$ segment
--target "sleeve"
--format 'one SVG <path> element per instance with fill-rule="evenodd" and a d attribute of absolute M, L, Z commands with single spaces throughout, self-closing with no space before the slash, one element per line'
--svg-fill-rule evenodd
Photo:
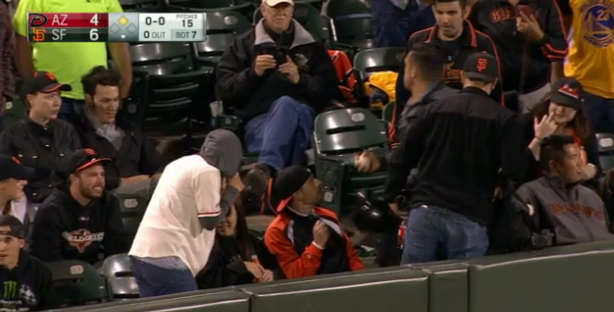
<path fill-rule="evenodd" d="M 1 19 L 0 44 L 3 44 L 2 48 L 2 52 L 0 56 L 1 60 L 0 87 L 0 96 L 4 97 L 9 101 L 14 97 L 15 87 L 15 81 L 13 73 L 13 65 L 14 43 L 14 35 L 13 30 L 6 6 L 2 5 Z"/>
<path fill-rule="evenodd" d="M 165 164 L 162 156 L 149 138 L 143 135 L 141 157 L 139 167 L 140 165 L 139 171 L 143 174 L 152 175 L 163 169 Z"/>
<path fill-rule="evenodd" d="M 556 1 L 551 0 L 547 12 L 548 12 L 546 29 L 543 29 L 544 37 L 540 43 L 544 55 L 552 61 L 562 61 L 566 56 L 568 51 L 567 36 L 560 9 Z"/>
<path fill-rule="evenodd" d="M 57 208 L 55 207 L 42 205 L 39 209 L 33 224 L 31 249 L 32 255 L 44 262 L 60 261 L 64 260 L 61 254 L 61 248 L 62 232 L 57 219 L 51 210 Z"/>
<path fill-rule="evenodd" d="M 493 91 L 491 92 L 490 97 L 495 101 L 499 103 L 503 106 L 505 106 L 504 100 L 503 91 L 502 71 L 500 58 L 495 44 L 489 36 L 483 33 L 478 33 L 486 39 L 485 51 L 489 54 L 495 57 L 499 73 L 498 82 Z"/>
<path fill-rule="evenodd" d="M 601 177 L 603 170 L 600 163 L 597 138 L 594 132 L 591 132 L 587 139 L 585 140 L 584 147 L 586 154 L 588 163 L 595 165 L 597 169 L 597 173 L 596 177 Z"/>
<path fill-rule="evenodd" d="M 102 243 L 104 250 L 105 257 L 128 252 L 130 248 L 130 241 L 127 239 L 126 232 L 121 216 L 119 199 L 111 195 L 107 195 L 108 203 L 104 209 L 108 212 L 104 233 L 104 237 Z"/>
<path fill-rule="evenodd" d="M 301 255 L 298 254 L 292 244 L 284 235 L 283 231 L 278 228 L 270 226 L 265 233 L 265 244 L 271 253 L 277 260 L 286 278 L 291 279 L 296 278 L 307 277 L 316 275 L 320 265 L 323 254 L 323 250 L 317 247 L 313 244 L 309 245 Z"/>
<path fill-rule="evenodd" d="M 0 132 L 0 154 L 2 154 L 14 156 L 13 150 L 11 146 L 10 137 L 10 133 L 5 129 L 4 131 Z"/>
<path fill-rule="evenodd" d="M 353 271 L 360 271 L 365 269 L 364 265 L 360 259 L 358 252 L 354 247 L 351 241 L 348 236 L 344 234 L 344 239 L 346 242 L 346 248 L 349 266 L 350 270 Z"/>
<path fill-rule="evenodd" d="M 207 171 L 202 172 L 196 172 L 196 176 L 191 180 L 194 181 L 192 186 L 194 191 L 198 217 L 202 227 L 207 230 L 214 230 L 217 225 L 227 214 L 232 204 L 239 194 L 238 190 L 230 186 L 227 187 L 223 195 L 220 195 L 221 183 L 221 177 L 219 172 Z"/>
<path fill-rule="evenodd" d="M 73 152 L 82 148 L 82 145 L 81 140 L 76 131 L 72 125 L 69 125 L 70 139 L 71 140 L 70 147 L 71 152 Z"/>
<path fill-rule="evenodd" d="M 530 182 L 538 177 L 539 169 L 539 162 L 535 158 L 532 152 L 528 147 L 531 142 L 535 136 L 533 126 L 533 115 L 530 113 L 525 113 L 519 117 L 521 135 L 523 142 L 520 148 L 524 148 L 524 156 L 523 156 L 525 160 L 523 174 L 518 182 L 523 183 Z"/>
<path fill-rule="evenodd" d="M 411 96 L 410 91 L 405 88 L 404 83 L 405 66 L 405 62 L 402 62 L 399 71 L 397 78 L 395 90 L 396 97 L 396 101 L 397 105 L 405 105 Z M 406 48 L 408 52 L 413 45 L 415 40 L 412 35 L 408 40 Z M 405 59 L 406 53 L 403 58 L 403 60 Z M 397 125 L 391 125 L 396 126 Z"/>
<path fill-rule="evenodd" d="M 42 10 L 40 3 L 41 0 L 20 0 L 13 18 L 13 25 L 15 32 L 19 35 L 23 37 L 28 37 L 28 12 L 45 12 L 45 10 Z"/>
<path fill-rule="evenodd" d="M 233 102 L 240 103 L 239 99 L 245 99 L 257 88 L 262 80 L 256 74 L 249 59 L 246 51 L 241 46 L 240 37 L 236 37 L 229 49 L 227 49 L 221 57 L 217 67 L 217 89 L 223 100 L 233 100 Z"/>
<path fill-rule="evenodd" d="M 424 130 L 426 126 L 426 120 L 427 116 L 420 114 L 412 122 L 405 131 L 404 140 L 397 148 L 393 149 L 388 160 L 388 171 L 384 192 L 384 200 L 391 203 L 398 194 L 406 187 L 406 182 L 411 170 L 416 167 L 422 155 L 424 147 Z"/>
<path fill-rule="evenodd" d="M 107 13 L 120 13 L 124 12 L 119 1 L 117 0 L 107 0 Z"/>
<path fill-rule="evenodd" d="M 322 43 L 316 42 L 313 48 L 314 50 L 311 61 L 313 66 L 309 73 L 301 73 L 299 81 L 297 85 L 299 94 L 310 99 L 319 99 L 314 103 L 309 103 L 317 111 L 326 106 L 329 102 L 337 97 L 335 93 L 338 92 L 338 80 L 336 74 L 336 70 L 332 61 L 327 51 Z"/>
<path fill-rule="evenodd" d="M 251 275 L 242 261 L 234 261 L 229 263 L 225 258 L 218 244 L 217 239 L 211 252 L 205 268 L 196 275 L 196 281 L 199 289 L 207 289 L 230 286 L 242 284 L 248 281 Z"/>
<path fill-rule="evenodd" d="M 520 121 L 514 114 L 506 119 L 502 126 L 501 140 L 500 143 L 501 167 L 505 176 L 510 178 L 515 181 L 519 181 L 524 177 L 522 177 L 525 167 L 526 154 L 528 149 L 526 144 L 524 144 L 523 136 L 518 134 L 521 133 Z"/>
<path fill-rule="evenodd" d="M 41 263 L 42 268 L 41 277 L 41 284 L 38 292 L 39 298 L 39 302 L 37 308 L 37 310 L 41 311 L 55 309 L 60 307 L 61 301 L 57 295 L 53 283 L 52 274 L 50 270 Z"/>

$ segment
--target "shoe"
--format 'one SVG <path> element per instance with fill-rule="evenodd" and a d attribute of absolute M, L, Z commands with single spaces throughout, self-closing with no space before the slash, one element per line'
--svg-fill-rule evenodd
<path fill-rule="evenodd" d="M 246 191 L 259 198 L 266 192 L 269 180 L 271 176 L 270 171 L 266 165 L 262 164 L 257 164 L 246 174 L 244 182 L 245 187 L 244 191 Z"/>

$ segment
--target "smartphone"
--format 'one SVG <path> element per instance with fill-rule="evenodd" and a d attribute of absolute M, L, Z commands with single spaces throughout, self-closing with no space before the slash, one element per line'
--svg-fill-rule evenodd
<path fill-rule="evenodd" d="M 517 5 L 516 7 L 517 13 L 518 11 L 518 15 L 520 18 L 520 14 L 519 13 L 521 12 L 528 17 L 532 16 L 533 14 L 533 13 L 531 9 L 528 5 Z"/>

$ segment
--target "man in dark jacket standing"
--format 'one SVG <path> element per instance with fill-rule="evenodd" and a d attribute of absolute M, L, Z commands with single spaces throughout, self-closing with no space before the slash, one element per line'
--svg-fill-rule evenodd
<path fill-rule="evenodd" d="M 496 104 L 488 95 L 494 89 L 499 75 L 497 60 L 487 53 L 476 53 L 467 59 L 462 74 L 464 88 L 459 95 L 432 103 L 422 109 L 406 130 L 404 139 L 389 159 L 388 172 L 384 195 L 392 210 L 399 214 L 398 198 L 405 186 L 410 170 L 417 167 L 417 179 L 412 191 L 409 206 L 412 210 L 407 224 L 402 263 L 406 264 L 439 260 L 460 259 L 484 256 L 489 246 L 486 225 L 490 219 L 493 197 L 499 170 L 511 175 L 522 173 L 525 148 L 519 135 L 518 121 L 512 112 Z"/>
<path fill-rule="evenodd" d="M 268 178 L 286 166 L 305 163 L 305 150 L 309 147 L 314 118 L 322 109 L 328 105 L 338 92 L 338 83 L 334 66 L 323 44 L 315 39 L 299 23 L 292 19 L 294 5 L 292 0 L 264 0 L 260 8 L 264 17 L 253 30 L 237 37 L 231 46 L 223 55 L 217 69 L 218 89 L 225 103 L 234 107 L 238 116 L 242 118 L 245 126 L 247 148 L 251 152 L 260 152 L 258 165 L 247 174 L 246 189 L 260 195 L 265 191 Z"/>

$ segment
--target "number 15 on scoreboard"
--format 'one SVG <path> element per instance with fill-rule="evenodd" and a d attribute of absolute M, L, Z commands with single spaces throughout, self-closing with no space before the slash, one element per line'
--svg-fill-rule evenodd
<path fill-rule="evenodd" d="M 106 42 L 108 39 L 108 13 L 28 13 L 28 41 L 33 42 Z"/>

